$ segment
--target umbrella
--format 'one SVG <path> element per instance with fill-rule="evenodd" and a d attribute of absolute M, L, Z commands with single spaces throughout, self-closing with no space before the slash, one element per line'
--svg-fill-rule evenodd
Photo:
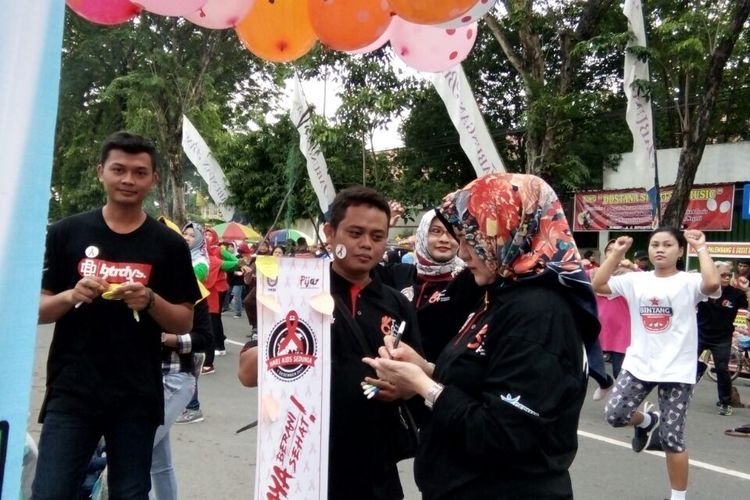
<path fill-rule="evenodd" d="M 303 237 L 310 244 L 316 241 L 308 235 L 300 231 L 293 229 L 281 229 L 270 232 L 268 236 L 268 240 L 272 246 L 281 245 L 286 244 L 287 240 L 293 240 L 296 242 L 298 238 Z"/>
<path fill-rule="evenodd" d="M 252 228 L 251 227 L 234 222 L 227 223 L 223 223 L 215 226 L 214 229 L 222 240 L 248 240 L 257 241 L 261 239 L 261 235 Z"/>

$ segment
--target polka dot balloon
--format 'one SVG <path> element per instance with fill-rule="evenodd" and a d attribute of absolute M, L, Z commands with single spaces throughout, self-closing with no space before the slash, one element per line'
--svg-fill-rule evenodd
<path fill-rule="evenodd" d="M 391 47 L 394 53 L 409 66 L 420 71 L 429 72 L 440 72 L 448 70 L 458 64 L 466 58 L 473 47 L 477 34 L 477 26 L 476 22 L 464 27 L 456 28 L 443 28 L 432 26 L 414 24 L 397 17 L 393 19 L 390 30 L 391 35 Z"/>
<path fill-rule="evenodd" d="M 248 12 L 252 6 L 255 0 L 207 0 L 205 4 L 198 10 L 184 17 L 196 25 L 212 29 L 222 29 L 234 27 Z"/>
<path fill-rule="evenodd" d="M 477 2 L 470 10 L 456 18 L 438 26 L 446 28 L 452 28 L 466 26 L 472 23 L 476 22 L 495 7 L 497 0 L 478 0 Z"/>
<path fill-rule="evenodd" d="M 206 0 L 133 0 L 134 4 L 139 5 L 146 10 L 153 13 L 165 16 L 183 16 L 196 11 L 206 3 Z"/>

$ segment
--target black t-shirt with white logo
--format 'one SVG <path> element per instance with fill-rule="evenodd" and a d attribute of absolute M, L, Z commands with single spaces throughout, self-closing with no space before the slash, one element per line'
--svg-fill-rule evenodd
<path fill-rule="evenodd" d="M 745 293 L 741 290 L 731 286 L 722 287 L 722 293 L 720 299 L 710 299 L 698 304 L 698 322 L 699 336 L 701 340 L 716 341 L 726 340 L 730 339 L 734 328 L 733 323 L 739 309 L 748 307 L 748 301 Z"/>
<path fill-rule="evenodd" d="M 56 322 L 47 365 L 47 392 L 40 416 L 42 422 L 47 411 L 57 411 L 94 416 L 145 417 L 161 422 L 163 418 L 163 392 L 161 380 L 161 328 L 146 311 L 139 311 L 139 320 L 123 301 L 107 300 L 99 296 L 93 303 L 73 308 Z M 97 275 L 112 283 L 141 282 L 170 303 L 193 303 L 201 296 L 193 273 L 189 251 L 183 237 L 149 216 L 139 228 L 128 234 L 119 234 L 112 231 L 104 221 L 101 208 L 61 220 L 48 228 L 42 285 L 43 289 L 56 294 L 72 288 L 85 275 Z"/>

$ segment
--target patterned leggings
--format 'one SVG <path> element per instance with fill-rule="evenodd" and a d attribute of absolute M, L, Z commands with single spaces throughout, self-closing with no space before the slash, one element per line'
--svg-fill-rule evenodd
<path fill-rule="evenodd" d="M 627 425 L 631 417 L 654 387 L 658 387 L 658 396 L 661 418 L 659 427 L 659 439 L 664 450 L 675 453 L 685 452 L 684 431 L 687 411 L 692 393 L 692 384 L 641 381 L 626 370 L 622 370 L 617 378 L 613 389 L 609 396 L 604 412 L 605 419 L 612 427 L 622 427 Z"/>

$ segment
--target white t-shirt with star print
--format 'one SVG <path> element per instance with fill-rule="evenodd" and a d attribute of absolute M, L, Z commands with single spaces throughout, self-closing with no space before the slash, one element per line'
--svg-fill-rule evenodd
<path fill-rule="evenodd" d="M 676 382 L 694 384 L 696 380 L 698 335 L 696 305 L 709 298 L 700 291 L 702 274 L 681 272 L 669 277 L 658 277 L 652 272 L 629 273 L 610 278 L 608 284 L 612 292 L 611 297 L 623 296 L 628 302 L 631 322 L 631 340 L 622 367 L 640 380 L 655 382 Z M 719 298 L 720 289 L 710 297 Z"/>

